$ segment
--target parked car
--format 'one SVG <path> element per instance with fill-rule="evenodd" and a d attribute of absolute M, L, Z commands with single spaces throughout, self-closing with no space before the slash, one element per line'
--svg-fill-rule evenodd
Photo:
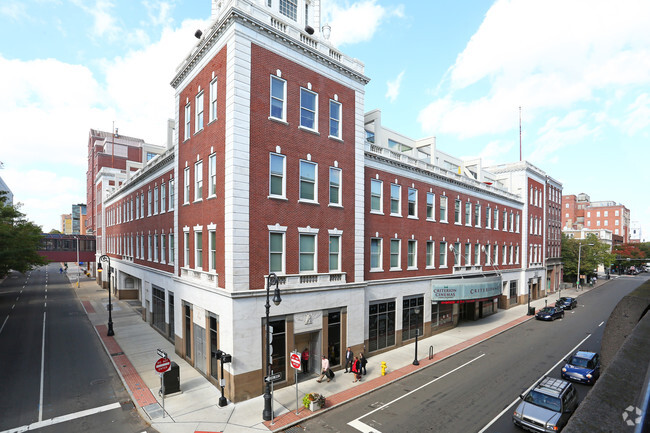
<path fill-rule="evenodd" d="M 554 320 L 558 318 L 564 318 L 564 310 L 560 307 L 544 307 L 537 312 L 535 316 L 536 320 L 545 320 L 550 321 Z"/>
<path fill-rule="evenodd" d="M 531 390 L 525 395 L 520 396 L 522 400 L 514 411 L 512 419 L 514 424 L 527 430 L 544 433 L 561 431 L 579 404 L 577 394 L 574 385 L 567 381 L 550 377 L 545 377 Z"/>
<path fill-rule="evenodd" d="M 573 381 L 593 385 L 600 375 L 600 358 L 598 353 L 587 351 L 577 351 L 573 356 L 566 360 L 567 363 L 563 367 L 561 372 L 562 378 Z"/>
<path fill-rule="evenodd" d="M 577 299 L 573 297 L 561 297 L 556 301 L 555 306 L 561 308 L 565 310 L 568 309 L 572 309 L 576 307 L 577 307 Z"/>

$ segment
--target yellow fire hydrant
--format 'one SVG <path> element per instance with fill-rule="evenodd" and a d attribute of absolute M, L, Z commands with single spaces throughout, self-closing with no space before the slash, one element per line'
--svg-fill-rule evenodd
<path fill-rule="evenodd" d="M 385 361 L 382 361 L 381 364 L 381 375 L 385 377 L 387 366 Z"/>

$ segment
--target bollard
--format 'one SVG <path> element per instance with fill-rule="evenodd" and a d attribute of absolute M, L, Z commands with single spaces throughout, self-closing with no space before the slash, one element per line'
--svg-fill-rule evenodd
<path fill-rule="evenodd" d="M 382 361 L 381 364 L 381 375 L 385 377 L 387 366 L 385 361 Z"/>

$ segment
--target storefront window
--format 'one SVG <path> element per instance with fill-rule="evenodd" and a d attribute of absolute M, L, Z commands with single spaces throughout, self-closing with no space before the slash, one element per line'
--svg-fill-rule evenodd
<path fill-rule="evenodd" d="M 218 345 L 217 322 L 217 317 L 211 314 L 209 318 L 210 348 L 211 357 L 210 360 L 210 374 L 214 379 L 218 379 L 218 364 L 217 355 Z"/>
<path fill-rule="evenodd" d="M 415 338 L 416 334 L 419 336 L 423 336 L 423 327 L 424 307 L 423 309 L 424 300 L 424 296 L 415 296 L 417 297 L 403 298 L 403 307 L 402 340 L 404 341 Z"/>
<path fill-rule="evenodd" d="M 510 284 L 510 291 L 509 289 L 510 295 L 510 304 L 517 303 L 517 282 L 515 281 L 511 281 Z"/>
<path fill-rule="evenodd" d="M 395 345 L 395 300 L 391 301 L 385 301 L 374 303 L 369 306 L 369 352 Z"/>
<path fill-rule="evenodd" d="M 168 300 L 169 322 L 169 332 L 168 336 L 172 341 L 173 342 L 175 338 L 174 319 L 174 295 L 172 292 L 168 292 Z"/>
<path fill-rule="evenodd" d="M 270 331 L 272 336 L 271 340 L 272 354 L 271 353 L 272 361 L 271 368 L 274 373 L 281 373 L 280 381 L 285 380 L 286 362 L 285 319 L 278 319 L 269 321 L 271 329 Z"/>
<path fill-rule="evenodd" d="M 341 344 L 341 314 L 339 310 L 335 312 L 329 312 L 328 317 L 328 355 L 330 366 L 336 366 L 340 364 Z"/>
<path fill-rule="evenodd" d="M 438 327 L 452 322 L 453 318 L 453 304 L 432 303 L 431 310 L 431 324 L 432 328 Z"/>
<path fill-rule="evenodd" d="M 164 290 L 159 289 L 155 287 L 152 287 L 152 301 L 153 305 L 152 318 L 152 323 L 155 328 L 164 333 L 166 332 L 165 325 L 165 295 Z"/>

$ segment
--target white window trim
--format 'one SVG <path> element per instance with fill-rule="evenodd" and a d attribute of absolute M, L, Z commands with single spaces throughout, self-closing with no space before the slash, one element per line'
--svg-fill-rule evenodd
<path fill-rule="evenodd" d="M 269 156 L 269 185 L 268 198 L 282 199 L 286 199 L 286 156 L 282 154 L 271 152 Z M 281 195 L 273 194 L 271 192 L 271 178 L 272 174 L 271 169 L 271 161 L 274 156 L 282 158 L 282 191 Z"/>
<path fill-rule="evenodd" d="M 372 237 L 369 244 L 371 247 L 373 239 L 378 241 L 379 250 L 378 255 L 379 258 L 378 263 L 379 266 L 377 268 L 373 268 L 371 267 L 372 261 L 371 257 L 372 255 L 371 251 L 369 251 L 369 266 L 370 264 L 369 271 L 372 272 L 383 272 L 383 262 L 382 258 L 383 254 L 383 238 L 376 237 Z"/>
<path fill-rule="evenodd" d="M 304 160 L 301 159 L 299 165 L 299 202 L 309 203 L 313 203 L 318 204 L 318 164 L 312 161 Z M 314 199 L 301 198 L 301 191 L 300 191 L 302 180 L 300 179 L 302 171 L 302 164 L 304 163 L 311 164 L 315 167 L 314 172 Z"/>
<path fill-rule="evenodd" d="M 188 140 L 191 136 L 191 128 L 190 130 L 191 122 L 191 107 L 189 102 L 185 107 L 185 115 L 184 122 L 185 126 L 184 135 L 184 141 Z"/>
<path fill-rule="evenodd" d="M 413 239 L 408 239 L 407 242 L 407 270 L 418 270 L 418 244 L 417 240 Z M 409 266 L 408 261 L 408 247 L 411 243 L 415 244 L 413 265 Z"/>
<path fill-rule="evenodd" d="M 217 85 L 218 81 L 216 76 L 210 83 L 209 88 L 209 123 L 217 119 L 217 113 L 218 107 L 217 100 L 218 90 Z"/>
<path fill-rule="evenodd" d="M 402 209 L 402 186 L 398 184 L 392 183 L 390 185 L 390 208 L 389 206 L 390 216 L 402 217 L 401 211 Z M 398 194 L 397 201 L 398 203 L 397 208 L 398 212 L 393 214 L 392 205 L 393 200 L 392 191 L 394 185 L 398 188 Z"/>
<path fill-rule="evenodd" d="M 299 128 L 302 129 L 313 132 L 318 132 L 318 115 L 319 117 L 318 109 L 319 97 L 318 93 L 303 87 L 300 87 L 300 111 L 304 110 L 303 109 L 302 99 L 303 91 L 311 93 L 315 96 L 315 106 L 313 112 L 314 114 L 314 123 L 313 127 L 306 126 L 301 123 L 302 119 L 301 113 L 299 111 Z M 311 111 L 310 109 L 306 108 L 306 110 Z"/>
<path fill-rule="evenodd" d="M 195 130 L 194 134 L 197 134 L 204 129 L 204 93 L 202 89 L 195 97 Z"/>
<path fill-rule="evenodd" d="M 329 120 L 337 120 L 339 125 L 338 130 L 338 135 L 331 135 L 330 125 L 328 122 L 328 138 L 338 139 L 342 141 L 342 105 L 340 102 L 330 99 L 329 112 Z M 339 119 L 333 119 L 331 115 L 332 110 L 331 109 L 331 104 L 333 103 L 339 106 Z"/>
<path fill-rule="evenodd" d="M 401 265 L 402 261 L 401 256 L 401 239 L 399 239 L 391 238 L 389 244 L 389 271 L 400 271 L 402 270 Z M 397 242 L 398 246 L 398 251 L 397 256 L 398 266 L 393 268 L 392 263 L 392 250 L 392 245 L 393 241 Z"/>
<path fill-rule="evenodd" d="M 384 214 L 383 209 L 383 186 L 384 182 L 382 180 L 376 179 L 371 179 L 370 189 L 371 193 L 371 202 L 372 200 L 372 188 L 373 182 L 377 182 L 378 183 L 380 187 L 379 198 L 379 205 L 380 209 L 378 210 L 372 209 L 372 203 L 370 206 L 370 213 L 373 214 L 383 215 Z"/>
<path fill-rule="evenodd" d="M 407 218 L 414 219 L 419 219 L 418 216 L 418 196 L 419 192 L 417 188 L 408 187 L 407 190 Z M 409 207 L 410 203 L 409 194 L 411 190 L 415 191 L 414 211 L 414 215 L 410 215 L 409 211 Z"/>
<path fill-rule="evenodd" d="M 343 180 L 342 169 L 338 167 L 329 167 L 329 183 L 328 194 L 329 206 L 336 207 L 343 207 L 343 198 L 342 193 L 343 191 L 342 186 Z M 332 170 L 338 171 L 339 175 L 338 192 L 338 196 L 339 202 L 335 203 L 331 202 L 330 190 L 331 186 L 331 176 Z"/>
<path fill-rule="evenodd" d="M 286 80 L 274 75 L 270 75 L 269 101 L 269 119 L 279 121 L 286 123 L 287 103 L 287 84 Z M 272 115 L 272 109 L 273 107 L 272 102 L 273 98 L 272 94 L 273 82 L 274 79 L 279 81 L 283 83 L 283 88 L 282 111 L 282 117 L 279 118 Z"/>
<path fill-rule="evenodd" d="M 202 201 L 203 191 L 203 160 L 197 161 L 194 165 L 194 202 L 198 202 Z M 200 187 L 198 186 L 200 182 Z"/>

